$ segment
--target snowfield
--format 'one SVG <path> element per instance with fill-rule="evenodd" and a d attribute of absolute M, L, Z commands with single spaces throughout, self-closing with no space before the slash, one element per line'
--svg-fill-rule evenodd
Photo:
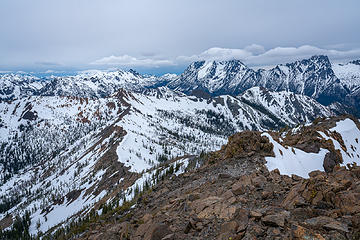
<path fill-rule="evenodd" d="M 263 133 L 262 135 L 267 137 L 274 146 L 274 151 L 275 157 L 266 157 L 266 165 L 269 170 L 279 169 L 280 173 L 288 175 L 295 174 L 308 179 L 308 173 L 317 170 L 324 171 L 323 162 L 325 156 L 329 151 L 326 149 L 320 149 L 320 153 L 308 153 L 296 148 L 288 146 L 284 147 L 281 143 L 281 138 L 279 143 L 272 138 L 268 133 Z M 336 122 L 336 127 L 329 129 L 330 132 L 335 132 L 340 134 L 346 148 L 342 147 L 338 140 L 337 140 L 332 137 L 330 137 L 328 132 L 317 131 L 323 139 L 332 141 L 336 150 L 339 150 L 343 159 L 341 166 L 348 166 L 346 165 L 355 163 L 360 166 L 360 157 L 358 149 L 360 149 L 360 131 L 352 119 L 347 118 L 347 119 Z M 296 134 L 296 131 L 291 131 L 295 134 Z"/>
<path fill-rule="evenodd" d="M 267 157 L 265 158 L 267 162 L 266 165 L 269 171 L 271 171 L 278 168 L 281 174 L 292 176 L 290 175 L 294 174 L 300 176 L 304 178 L 308 178 L 308 173 L 315 170 L 319 170 L 324 171 L 323 164 L 323 160 L 328 150 L 323 149 L 318 153 L 307 153 L 299 149 L 291 147 L 286 148 L 277 142 L 269 135 L 269 134 L 265 133 L 261 135 L 268 137 L 270 141 L 274 146 L 273 152 L 274 150 L 275 157 Z"/>

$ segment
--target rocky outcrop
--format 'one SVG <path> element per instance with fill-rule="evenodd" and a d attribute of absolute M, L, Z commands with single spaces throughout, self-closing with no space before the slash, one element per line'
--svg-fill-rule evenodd
<path fill-rule="evenodd" d="M 125 236 L 125 230 L 127 239 L 275 239 L 359 239 L 360 235 L 360 166 L 351 166 L 349 170 L 344 167 L 335 166 L 332 173 L 317 171 L 311 172 L 308 180 L 294 175 L 290 176 L 280 175 L 278 170 L 268 172 L 261 161 L 263 152 L 255 153 L 250 157 L 243 154 L 236 154 L 221 158 L 213 156 L 227 153 L 227 146 L 208 159 L 204 166 L 192 172 L 185 173 L 175 178 L 165 180 L 156 186 L 138 200 L 129 217 L 124 220 L 117 220 L 113 215 L 107 216 L 107 223 L 95 224 L 92 228 L 97 230 L 89 229 L 82 234 L 83 239 L 90 239 L 95 235 L 100 239 L 111 239 L 115 236 Z M 230 143 L 239 143 L 242 136 L 235 136 Z M 107 229 L 118 229 L 115 233 Z M 263 141 L 260 136 L 259 142 Z"/>

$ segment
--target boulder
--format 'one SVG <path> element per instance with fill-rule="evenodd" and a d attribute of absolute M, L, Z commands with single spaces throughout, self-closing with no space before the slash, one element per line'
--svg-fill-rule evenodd
<path fill-rule="evenodd" d="M 257 211 L 250 211 L 249 213 L 250 217 L 257 219 L 260 219 L 262 217 L 262 213 L 261 213 Z"/>
<path fill-rule="evenodd" d="M 321 235 L 303 227 L 299 225 L 292 225 L 291 228 L 291 234 L 294 239 L 305 240 L 303 239 L 321 240 L 325 240 L 325 238 L 321 236 Z"/>
<path fill-rule="evenodd" d="M 284 215 L 280 214 L 275 214 L 271 215 L 268 215 L 263 217 L 262 220 L 263 223 L 268 226 L 279 227 L 284 227 L 285 223 L 285 219 Z"/>
<path fill-rule="evenodd" d="M 329 223 L 324 225 L 324 229 L 329 230 L 335 230 L 341 232 L 348 233 L 349 231 L 348 226 L 346 224 L 335 221 Z"/>
<path fill-rule="evenodd" d="M 243 209 L 239 209 L 237 215 L 236 219 L 238 223 L 238 227 L 237 232 L 240 232 L 245 231 L 248 225 L 249 219 L 248 214 L 249 216 L 249 212 L 247 210 Z"/>
<path fill-rule="evenodd" d="M 144 240 L 160 240 L 164 238 L 166 236 L 170 234 L 171 234 L 171 230 L 169 228 L 167 224 L 160 224 L 156 223 L 158 224 L 152 224 L 146 232 L 144 238 Z"/>
<path fill-rule="evenodd" d="M 331 151 L 331 152 L 326 153 L 325 157 L 324 158 L 323 165 L 325 172 L 329 173 L 332 172 L 337 163 L 341 161 L 338 159 L 338 155 Z"/>
<path fill-rule="evenodd" d="M 238 227 L 238 223 L 235 221 L 229 221 L 231 222 L 226 222 L 222 224 L 220 229 L 221 233 L 227 233 L 232 232 L 232 233 L 236 232 Z"/>

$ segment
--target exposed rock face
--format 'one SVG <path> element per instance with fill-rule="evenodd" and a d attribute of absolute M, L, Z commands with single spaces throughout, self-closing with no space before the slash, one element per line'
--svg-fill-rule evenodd
<path fill-rule="evenodd" d="M 338 159 L 338 155 L 333 152 L 330 152 L 325 155 L 323 166 L 325 170 L 327 173 L 332 172 L 335 166 L 341 162 L 339 158 Z"/>
<path fill-rule="evenodd" d="M 306 179 L 296 176 L 291 177 L 282 175 L 276 170 L 268 172 L 262 162 L 264 151 L 255 152 L 251 157 L 241 153 L 227 155 L 227 149 L 231 149 L 231 144 L 240 144 L 243 137 L 239 135 L 232 138 L 229 145 L 208 157 L 204 166 L 192 172 L 185 173 L 170 180 L 165 180 L 158 185 L 150 192 L 142 196 L 142 200 L 137 202 L 135 208 L 131 210 L 131 216 L 125 220 L 117 220 L 112 216 L 107 216 L 108 222 L 100 224 L 96 223 L 81 236 L 85 239 L 94 237 L 93 228 L 97 229 L 96 234 L 102 233 L 102 238 L 111 239 L 115 236 L 124 236 L 125 230 L 122 226 L 126 223 L 126 239 L 261 239 L 359 239 L 360 233 L 360 167 L 354 166 L 348 168 L 335 166 L 331 173 L 316 171 L 310 173 L 310 178 Z M 258 136 L 259 143 L 267 144 L 268 142 Z M 118 229 L 116 233 L 107 230 Z"/>

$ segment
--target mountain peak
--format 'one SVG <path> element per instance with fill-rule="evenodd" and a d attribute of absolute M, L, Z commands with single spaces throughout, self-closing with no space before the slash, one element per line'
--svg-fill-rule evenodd
<path fill-rule="evenodd" d="M 141 76 L 141 74 L 136 71 L 137 70 L 129 69 L 129 72 L 136 76 Z"/>
<path fill-rule="evenodd" d="M 329 60 L 328 56 L 324 55 L 314 55 L 310 57 L 310 60 L 318 60 L 325 61 L 329 61 Z"/>
<path fill-rule="evenodd" d="M 355 60 L 348 63 L 352 64 L 359 65 L 360 65 L 360 60 Z"/>

